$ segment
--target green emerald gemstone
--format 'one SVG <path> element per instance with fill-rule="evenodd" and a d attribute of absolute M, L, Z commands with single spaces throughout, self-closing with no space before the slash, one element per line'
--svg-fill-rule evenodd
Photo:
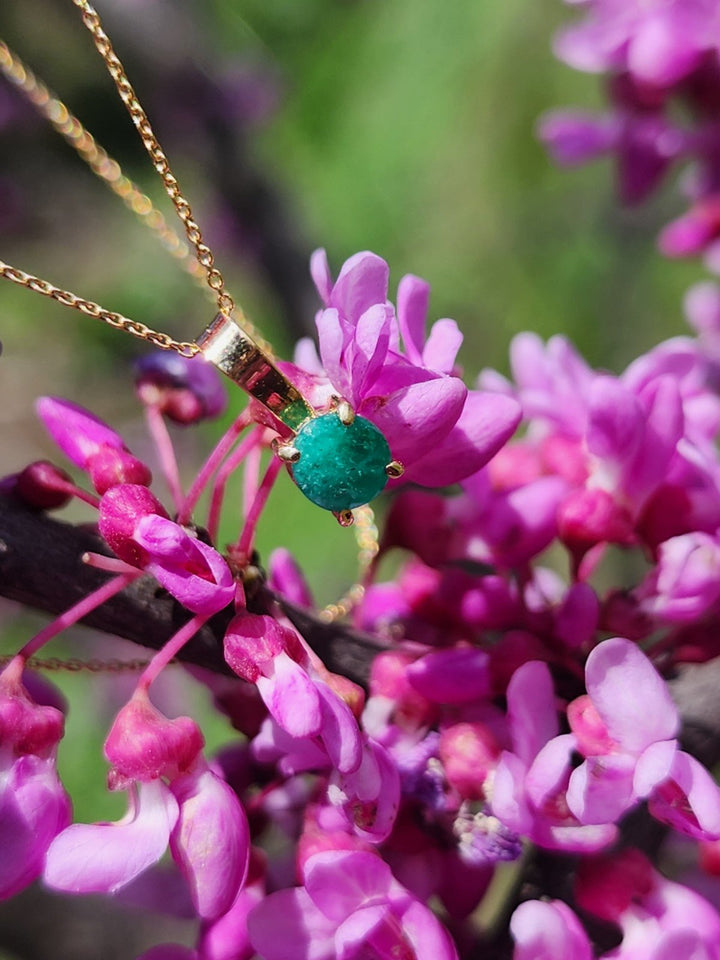
<path fill-rule="evenodd" d="M 311 419 L 301 427 L 293 441 L 293 445 L 300 453 L 300 459 L 292 465 L 293 479 L 305 496 L 316 504 L 327 510 L 338 512 L 366 504 L 382 491 L 387 481 L 385 468 L 392 458 L 388 444 L 382 433 L 366 419 L 357 415 L 349 425 L 342 422 L 334 411 Z"/>

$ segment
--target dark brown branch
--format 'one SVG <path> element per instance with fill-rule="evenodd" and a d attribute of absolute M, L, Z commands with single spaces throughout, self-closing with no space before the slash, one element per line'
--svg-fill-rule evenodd
<path fill-rule="evenodd" d="M 83 563 L 81 557 L 87 552 L 108 553 L 107 548 L 92 527 L 71 525 L 41 512 L 29 509 L 15 499 L 0 496 L 0 595 L 33 608 L 57 615 L 106 582 L 108 575 Z M 189 614 L 150 577 L 143 577 L 80 621 L 88 626 L 132 641 L 148 648 L 159 649 L 187 619 Z M 381 648 L 374 639 L 339 625 L 323 623 L 308 612 L 280 601 L 284 611 L 329 669 L 366 685 L 371 660 Z M 222 639 L 231 615 L 230 608 L 214 617 L 183 650 L 180 659 L 218 672 L 229 673 L 222 656 Z M 255 601 L 261 609 L 276 600 L 267 592 L 262 592 Z"/>

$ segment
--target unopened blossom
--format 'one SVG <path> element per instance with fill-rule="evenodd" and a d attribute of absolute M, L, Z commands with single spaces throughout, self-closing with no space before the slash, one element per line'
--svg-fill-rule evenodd
<path fill-rule="evenodd" d="M 217 551 L 185 528 L 170 520 L 161 504 L 143 485 L 122 484 L 109 489 L 101 499 L 99 511 L 99 529 L 106 542 L 121 559 L 153 575 L 165 589 L 190 611 L 210 616 L 231 603 L 235 596 L 235 586 L 232 573 L 227 563 Z"/>
<path fill-rule="evenodd" d="M 399 283 L 397 311 L 388 299 L 389 267 L 383 259 L 369 252 L 358 253 L 348 260 L 333 283 L 324 251 L 315 252 L 311 264 L 312 274 L 325 307 L 317 316 L 320 363 L 305 346 L 297 356 L 311 375 L 323 377 L 361 414 L 377 426 L 386 437 L 393 457 L 405 466 L 405 478 L 430 487 L 450 484 L 481 468 L 514 432 L 521 415 L 512 398 L 468 389 L 455 373 L 455 360 L 462 338 L 453 320 L 439 320 L 425 339 L 428 286 L 418 278 L 407 276 Z M 329 396 L 318 382 L 317 401 Z"/>
<path fill-rule="evenodd" d="M 129 806 L 127 816 L 117 823 L 73 824 L 57 836 L 48 852 L 44 880 L 52 888 L 74 893 L 117 892 L 158 861 L 168 847 L 187 883 L 196 913 L 203 918 L 215 918 L 229 910 L 244 882 L 249 856 L 249 832 L 246 816 L 234 792 L 210 768 L 201 753 L 203 738 L 195 724 L 187 716 L 170 721 L 153 708 L 145 694 L 138 692 L 117 717 L 106 744 L 106 754 L 112 765 L 110 785 L 128 791 Z"/>
<path fill-rule="evenodd" d="M 136 390 L 141 401 L 147 405 L 157 407 L 170 419 L 177 423 L 188 425 L 207 419 L 215 419 L 223 413 L 227 405 L 227 396 L 216 368 L 201 357 L 187 358 L 177 353 L 165 351 L 157 351 L 138 360 L 135 366 Z"/>
<path fill-rule="evenodd" d="M 148 485 L 152 478 L 149 468 L 130 453 L 120 435 L 88 411 L 68 401 L 52 397 L 40 397 L 36 403 L 36 412 L 53 440 L 71 462 L 88 473 L 97 492 L 101 494 L 115 485 L 124 483 Z"/>
<path fill-rule="evenodd" d="M 575 748 L 587 759 L 571 773 L 567 791 L 567 806 L 582 824 L 605 824 L 615 821 L 642 799 L 647 799 L 651 814 L 681 832 L 698 839 L 713 839 L 720 836 L 720 791 L 707 770 L 694 758 L 680 749 L 676 738 L 679 730 L 679 718 L 665 683 L 636 645 L 621 637 L 602 641 L 591 653 L 586 664 L 586 686 L 588 694 L 569 704 L 568 713 Z"/>
<path fill-rule="evenodd" d="M 514 941 L 513 960 L 592 960 L 593 954 L 589 938 L 582 925 L 571 909 L 563 901 L 553 900 L 549 901 L 529 900 L 517 907 L 510 920 L 510 932 Z"/>
<path fill-rule="evenodd" d="M 316 854 L 308 859 L 303 868 L 304 886 L 271 894 L 253 910 L 248 919 L 250 938 L 255 949 L 267 960 L 335 960 L 339 957 L 359 959 L 365 955 L 394 956 L 409 960 L 453 960 L 457 954 L 449 936 L 430 910 L 416 899 L 394 879 L 388 866 L 376 854 L 341 850 Z"/>
<path fill-rule="evenodd" d="M 62 712 L 54 705 L 37 703 L 31 696 L 22 681 L 23 663 L 20 658 L 14 658 L 0 674 L 0 846 L 3 852 L 0 862 L 0 899 L 10 898 L 34 882 L 42 872 L 48 848 L 54 839 L 68 824 L 71 818 L 71 803 L 58 777 L 56 762 L 58 744 L 63 735 L 64 719 Z"/>
<path fill-rule="evenodd" d="M 666 540 L 659 545 L 657 564 L 635 592 L 642 611 L 660 622 L 677 623 L 696 621 L 710 610 L 720 598 L 720 544 L 714 536 L 698 531 Z"/>

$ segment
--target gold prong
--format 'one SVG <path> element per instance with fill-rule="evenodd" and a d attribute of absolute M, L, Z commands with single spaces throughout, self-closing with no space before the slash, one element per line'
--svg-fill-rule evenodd
<path fill-rule="evenodd" d="M 354 515 L 350 509 L 339 511 L 333 511 L 333 514 L 342 528 L 343 527 L 348 527 L 354 525 Z"/>
<path fill-rule="evenodd" d="M 341 400 L 337 405 L 336 410 L 338 417 L 343 424 L 347 426 L 353 423 L 355 416 L 355 412 L 346 400 Z"/>
<path fill-rule="evenodd" d="M 297 463 L 301 456 L 300 451 L 290 443 L 280 443 L 275 446 L 275 452 L 278 458 L 285 463 Z"/>
<path fill-rule="evenodd" d="M 398 479 L 404 474 L 405 470 L 403 464 L 398 461 L 394 460 L 385 466 L 385 471 L 388 477 L 392 479 Z"/>

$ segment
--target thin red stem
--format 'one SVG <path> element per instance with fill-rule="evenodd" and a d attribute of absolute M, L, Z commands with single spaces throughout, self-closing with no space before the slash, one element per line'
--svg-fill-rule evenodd
<path fill-rule="evenodd" d="M 183 507 L 184 499 L 175 450 L 163 415 L 158 406 L 150 405 L 145 408 L 146 418 L 149 430 L 158 451 L 161 468 L 170 492 L 177 513 Z"/>
<path fill-rule="evenodd" d="M 245 524 L 238 545 L 238 551 L 241 557 L 249 558 L 251 554 L 258 521 L 266 502 L 283 465 L 277 457 L 273 456 L 269 463 L 264 476 L 246 518 Z"/>
<path fill-rule="evenodd" d="M 26 660 L 32 656 L 45 644 L 64 630 L 73 625 L 122 590 L 135 579 L 141 575 L 141 571 L 133 571 L 133 574 L 126 573 L 113 578 L 75 604 L 35 635 L 19 652 L 18 656 Z"/>
<path fill-rule="evenodd" d="M 223 503 L 228 479 L 232 473 L 252 451 L 260 443 L 262 428 L 257 428 L 250 433 L 225 461 L 218 472 L 213 484 L 207 526 L 208 532 L 213 543 L 217 542 L 221 508 Z"/>
<path fill-rule="evenodd" d="M 184 646 L 203 626 L 209 620 L 209 615 L 197 614 L 177 631 L 168 641 L 153 657 L 139 678 L 137 688 L 145 693 L 161 672 L 179 652 Z"/>
<path fill-rule="evenodd" d="M 178 513 L 178 523 L 186 525 L 189 521 L 201 495 L 211 478 L 231 449 L 240 433 L 250 424 L 251 418 L 248 411 L 244 410 L 236 419 L 211 452 L 196 477 Z"/>

